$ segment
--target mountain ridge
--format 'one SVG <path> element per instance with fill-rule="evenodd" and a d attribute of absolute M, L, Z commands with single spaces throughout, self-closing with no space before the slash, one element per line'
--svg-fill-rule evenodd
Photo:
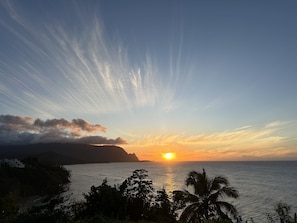
<path fill-rule="evenodd" d="M 121 147 L 113 145 L 106 145 L 98 146 L 85 144 L 67 143 L 39 143 L 37 144 L 13 145 L 0 145 L 0 159 L 9 158 L 14 158 L 23 159 L 27 157 L 36 157 L 40 162 L 48 164 L 57 165 L 67 165 L 76 164 L 95 163 L 118 162 L 140 162 L 135 153 L 129 154 Z"/>

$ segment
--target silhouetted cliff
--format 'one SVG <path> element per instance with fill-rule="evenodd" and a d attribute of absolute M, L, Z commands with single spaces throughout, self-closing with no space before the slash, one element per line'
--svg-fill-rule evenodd
<path fill-rule="evenodd" d="M 37 157 L 39 161 L 45 163 L 49 164 L 60 165 L 90 163 L 115 162 L 138 162 L 139 160 L 135 154 L 128 154 L 123 148 L 116 146 L 110 145 L 100 146 L 96 146 L 84 144 L 62 143 L 42 143 L 40 144 L 18 145 L 4 145 L 0 146 L 0 159 L 7 158 L 17 158 L 22 159 L 28 157 Z"/>

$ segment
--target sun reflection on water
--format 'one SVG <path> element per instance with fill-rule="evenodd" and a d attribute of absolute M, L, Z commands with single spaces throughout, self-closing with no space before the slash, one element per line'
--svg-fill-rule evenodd
<path fill-rule="evenodd" d="M 175 182 L 175 175 L 173 171 L 173 169 L 171 165 L 168 165 L 166 168 L 166 172 L 165 177 L 164 186 L 167 192 L 167 193 L 171 193 L 172 191 L 176 190 L 175 185 L 176 187 Z"/>

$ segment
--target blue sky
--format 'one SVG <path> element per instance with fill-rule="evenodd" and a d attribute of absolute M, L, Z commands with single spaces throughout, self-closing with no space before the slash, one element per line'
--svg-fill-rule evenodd
<path fill-rule="evenodd" d="M 2 138 L 13 140 L 24 133 L 43 135 L 45 127 L 15 127 L 8 130 L 9 120 L 22 120 L 27 124 L 34 124 L 34 120 L 39 119 L 52 124 L 46 134 L 64 132 L 68 137 L 84 137 L 96 136 L 126 143 L 121 146 L 129 152 L 134 152 L 142 159 L 160 160 L 162 153 L 171 151 L 176 153 L 177 160 L 240 160 L 297 159 L 297 142 L 296 138 L 297 108 L 296 96 L 297 70 L 297 3 L 293 1 L 158 1 L 106 1 L 0 1 L 0 113 L 2 117 Z M 104 126 L 104 130 L 89 131 L 82 127 L 79 135 L 75 119 L 92 126 Z M 64 125 L 45 120 L 63 120 Z"/>

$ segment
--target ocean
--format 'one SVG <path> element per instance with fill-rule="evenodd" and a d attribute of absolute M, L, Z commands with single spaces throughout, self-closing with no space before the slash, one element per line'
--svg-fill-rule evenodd
<path fill-rule="evenodd" d="M 153 182 L 155 189 L 165 188 L 169 195 L 174 190 L 190 189 L 185 186 L 185 180 L 189 172 L 193 170 L 202 172 L 203 167 L 205 169 L 208 176 L 213 177 L 219 175 L 227 178 L 231 186 L 238 190 L 240 197 L 236 200 L 227 200 L 238 208 L 240 214 L 244 220 L 250 220 L 252 217 L 255 222 L 267 222 L 266 217 L 266 213 L 274 213 L 274 207 L 279 202 L 283 202 L 291 206 L 291 216 L 297 211 L 297 161 L 257 161 L 253 162 L 146 162 L 124 163 L 107 163 L 68 165 L 64 166 L 71 171 L 71 183 L 69 187 L 69 191 L 73 200 L 79 200 L 83 199 L 83 193 L 88 193 L 92 185 L 99 186 L 106 177 L 110 185 L 117 185 L 122 183 L 127 177 L 131 176 L 132 172 L 137 169 L 146 169 Z"/>

